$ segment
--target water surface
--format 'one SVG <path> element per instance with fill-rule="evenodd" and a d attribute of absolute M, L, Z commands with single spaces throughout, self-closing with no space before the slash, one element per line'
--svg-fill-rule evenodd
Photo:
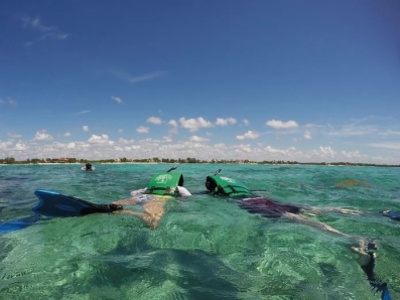
<path fill-rule="evenodd" d="M 381 216 L 378 211 L 388 208 L 400 211 L 400 169 L 379 167 L 282 166 L 253 165 L 180 164 L 177 170 L 184 174 L 185 186 L 193 193 L 192 197 L 170 201 L 167 207 L 168 212 L 155 230 L 149 229 L 141 220 L 131 216 L 100 214 L 74 218 L 50 218 L 20 230 L 0 235 L 0 299 L 327 299 L 379 299 L 379 295 L 371 292 L 368 282 L 357 261 L 359 257 L 351 248 L 352 243 L 342 237 L 290 221 L 267 219 L 240 209 L 234 201 L 199 193 L 203 191 L 205 178 L 221 167 L 223 175 L 241 180 L 260 195 L 281 201 L 321 207 L 334 206 L 362 210 L 363 214 L 358 216 L 329 213 L 313 218 L 348 234 L 362 236 L 377 242 L 379 248 L 375 271 L 388 285 L 393 299 L 400 298 L 400 223 Z M 161 164 L 96 164 L 94 172 L 83 172 L 79 164 L 53 165 L 0 165 L 0 223 L 31 216 L 31 208 L 38 203 L 33 193 L 37 189 L 47 189 L 99 203 L 106 203 L 129 196 L 130 191 L 144 187 L 153 174 L 168 170 L 173 165 Z"/>

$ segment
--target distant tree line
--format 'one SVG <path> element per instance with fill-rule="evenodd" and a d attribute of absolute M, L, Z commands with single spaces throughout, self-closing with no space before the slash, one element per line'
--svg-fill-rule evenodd
<path fill-rule="evenodd" d="M 303 163 L 295 161 L 285 161 L 281 160 L 265 161 L 258 162 L 250 160 L 220 160 L 216 159 L 206 160 L 201 160 L 189 157 L 182 159 L 181 158 L 177 159 L 161 158 L 156 157 L 143 159 L 129 159 L 125 157 L 117 159 L 92 160 L 71 158 L 56 158 L 58 159 L 50 158 L 35 158 L 18 161 L 12 157 L 7 157 L 0 160 L 0 164 L 29 164 L 52 163 L 85 163 L 89 162 L 94 163 L 114 163 L 118 162 L 125 163 L 200 163 L 223 164 L 244 164 L 277 165 L 322 165 L 345 166 L 373 166 L 396 167 L 400 167 L 400 165 L 389 165 L 383 164 L 361 163 L 338 162 L 328 163 L 324 162 L 314 163 Z"/>

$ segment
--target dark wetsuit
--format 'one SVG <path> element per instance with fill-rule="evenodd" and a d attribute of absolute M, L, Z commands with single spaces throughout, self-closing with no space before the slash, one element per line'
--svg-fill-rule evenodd
<path fill-rule="evenodd" d="M 286 203 L 282 203 L 266 198 L 256 197 L 258 198 L 247 198 L 246 200 L 242 200 L 239 204 L 240 207 L 246 210 L 251 213 L 257 213 L 269 218 L 277 218 L 281 217 L 285 213 L 291 213 L 296 214 L 300 213 L 302 207 L 292 204 Z"/>
<path fill-rule="evenodd" d="M 400 221 L 400 212 L 390 211 L 384 216 L 386 216 L 394 220 L 399 221 Z"/>

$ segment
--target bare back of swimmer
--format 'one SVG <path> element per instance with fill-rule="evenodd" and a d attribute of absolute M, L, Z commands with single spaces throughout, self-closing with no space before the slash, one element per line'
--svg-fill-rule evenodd
<path fill-rule="evenodd" d="M 153 229 L 157 228 L 159 222 L 166 212 L 165 207 L 166 203 L 174 197 L 167 195 L 165 196 L 161 195 L 145 194 L 146 188 L 143 189 L 137 190 L 131 192 L 131 198 L 119 200 L 112 202 L 112 205 L 123 206 L 132 206 L 138 204 L 142 205 L 143 209 L 143 212 L 134 211 L 124 208 L 120 210 L 113 211 L 114 214 L 121 214 L 132 215 L 140 218 L 149 226 Z M 189 196 L 192 194 L 184 187 L 178 186 L 179 196 Z"/>

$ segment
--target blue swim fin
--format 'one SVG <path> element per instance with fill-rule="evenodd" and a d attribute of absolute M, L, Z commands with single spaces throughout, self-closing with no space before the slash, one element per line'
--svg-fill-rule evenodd
<path fill-rule="evenodd" d="M 0 233 L 7 233 L 13 231 L 19 230 L 29 226 L 37 222 L 41 218 L 40 215 L 36 215 L 16 220 L 12 221 L 2 224 L 0 224 Z"/>
<path fill-rule="evenodd" d="M 387 287 L 386 286 L 382 292 L 382 295 L 381 300 L 392 300 L 391 296 L 389 295 L 389 291 Z"/>
<path fill-rule="evenodd" d="M 98 205 L 87 201 L 70 196 L 67 196 L 53 191 L 43 190 L 37 190 L 33 193 L 39 198 L 39 203 L 32 209 L 35 213 L 47 216 L 54 217 L 66 217 L 81 216 L 83 210 L 93 209 L 97 208 Z"/>
<path fill-rule="evenodd" d="M 120 205 L 111 203 L 109 204 L 98 204 L 94 203 L 74 197 L 61 194 L 53 191 L 43 190 L 37 190 L 33 193 L 39 198 L 39 204 L 32 209 L 35 213 L 51 217 L 67 217 L 82 216 L 95 213 L 110 213 L 117 210 L 121 210 L 124 208 Z"/>

